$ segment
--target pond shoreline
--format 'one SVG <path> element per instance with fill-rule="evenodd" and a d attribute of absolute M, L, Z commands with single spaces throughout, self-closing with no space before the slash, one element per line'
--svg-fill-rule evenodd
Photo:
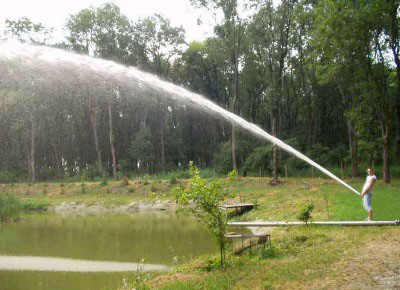
<path fill-rule="evenodd" d="M 48 211 L 63 212 L 127 212 L 155 211 L 170 211 L 175 210 L 179 207 L 174 201 L 168 200 L 156 200 L 152 202 L 144 201 L 135 201 L 125 205 L 104 205 L 104 203 L 100 201 L 89 205 L 84 202 L 62 202 L 61 204 L 49 206 L 47 209 Z"/>

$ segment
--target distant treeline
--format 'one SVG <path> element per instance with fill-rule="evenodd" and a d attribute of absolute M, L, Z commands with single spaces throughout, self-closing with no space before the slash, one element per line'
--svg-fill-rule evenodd
<path fill-rule="evenodd" d="M 271 134 L 287 142 L 324 166 L 341 168 L 337 171 L 358 177 L 366 165 L 375 165 L 382 169 L 384 182 L 391 181 L 391 166 L 400 164 L 400 40 L 399 1 L 284 0 L 276 7 L 272 1 L 245 1 L 244 6 L 241 1 L 191 0 L 195 7 L 205 7 L 221 16 L 220 23 L 214 27 L 215 35 L 201 42 L 186 43 L 184 28 L 172 26 L 166 17 L 156 15 L 134 21 L 121 14 L 119 7 L 110 3 L 94 8 L 83 9 L 66 20 L 66 40 L 54 44 L 55 33 L 53 29 L 25 18 L 6 21 L 6 28 L 1 38 L 56 47 L 108 59 L 149 72 L 199 93 L 225 108 L 257 124 Z M 60 76 L 49 85 L 52 72 L 39 71 L 28 76 L 19 72 L 19 62 L 0 58 L 0 182 L 13 182 L 19 180 L 52 180 L 84 175 L 90 177 L 154 174 L 185 169 L 191 159 L 197 166 L 227 173 L 234 168 L 241 174 L 271 174 L 275 179 L 289 172 L 307 172 L 308 165 L 216 118 L 212 118 L 185 106 L 163 102 L 147 104 L 131 97 L 128 89 L 105 83 L 99 84 L 95 92 L 70 77 Z M 54 86 L 55 82 L 69 82 L 69 86 Z"/>

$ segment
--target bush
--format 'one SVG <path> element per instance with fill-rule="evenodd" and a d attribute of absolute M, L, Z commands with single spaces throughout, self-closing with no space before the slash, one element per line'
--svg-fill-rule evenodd
<path fill-rule="evenodd" d="M 107 178 L 103 178 L 101 182 L 100 181 L 100 186 L 103 187 L 107 186 L 108 185 L 108 181 Z"/>
<path fill-rule="evenodd" d="M 306 223 L 308 223 L 309 220 L 312 219 L 311 214 L 314 208 L 314 205 L 311 203 L 310 203 L 304 208 L 303 208 L 297 218 L 299 218 L 297 219 Z"/>
<path fill-rule="evenodd" d="M 261 167 L 261 169 L 270 173 L 272 172 L 272 146 L 270 145 L 265 145 L 263 146 L 257 147 L 247 158 L 244 164 L 243 170 L 246 171 L 258 171 Z"/>
<path fill-rule="evenodd" d="M 85 194 L 86 192 L 85 184 L 83 181 L 80 185 L 80 192 L 81 194 Z"/>
<path fill-rule="evenodd" d="M 95 180 L 93 179 L 97 178 L 95 177 L 102 178 L 103 174 L 99 170 L 97 164 L 89 164 L 86 169 L 83 169 L 81 174 L 81 178 L 85 181 Z"/>
<path fill-rule="evenodd" d="M 46 211 L 48 207 L 50 204 L 45 202 L 27 201 L 26 201 L 22 203 L 22 209 L 25 211 Z"/>
<path fill-rule="evenodd" d="M 22 205 L 20 201 L 15 196 L 11 195 L 0 195 L 0 221 L 3 223 L 12 220 L 17 220 L 19 217 L 22 207 Z"/>
<path fill-rule="evenodd" d="M 175 175 L 171 175 L 169 179 L 169 183 L 172 185 L 176 184 L 177 183 L 177 179 Z"/>
<path fill-rule="evenodd" d="M 192 181 L 189 187 L 185 189 L 178 187 L 173 189 L 172 191 L 178 204 L 186 206 L 194 202 L 194 206 L 189 206 L 188 209 L 194 214 L 196 218 L 202 221 L 206 224 L 209 231 L 216 239 L 220 249 L 221 259 L 221 266 L 224 267 L 225 263 L 225 259 L 226 241 L 225 237 L 227 217 L 226 212 L 220 208 L 220 205 L 228 195 L 226 188 L 226 182 L 231 181 L 228 178 L 225 183 L 220 180 L 208 181 L 200 177 L 200 171 L 191 161 L 189 164 L 190 171 L 192 175 Z M 230 177 L 234 178 L 235 174 L 230 174 Z"/>
<path fill-rule="evenodd" d="M 9 171 L 0 171 L 0 183 L 10 183 L 17 182 L 19 178 L 17 174 Z"/>

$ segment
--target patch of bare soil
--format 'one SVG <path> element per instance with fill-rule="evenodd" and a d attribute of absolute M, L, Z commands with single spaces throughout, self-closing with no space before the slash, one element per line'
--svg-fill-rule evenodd
<path fill-rule="evenodd" d="M 199 275 L 188 274 L 184 273 L 173 273 L 175 274 L 164 275 L 154 278 L 151 282 L 151 288 L 158 288 L 163 286 L 164 285 L 176 282 L 184 282 L 193 280 L 200 277 L 199 276 Z"/>
<path fill-rule="evenodd" d="M 353 254 L 333 264 L 327 276 L 312 281 L 307 285 L 303 285 L 305 289 L 400 289 L 400 230 L 397 228 L 378 236 L 372 236 L 368 242 L 360 244 L 359 248 L 355 249 Z"/>

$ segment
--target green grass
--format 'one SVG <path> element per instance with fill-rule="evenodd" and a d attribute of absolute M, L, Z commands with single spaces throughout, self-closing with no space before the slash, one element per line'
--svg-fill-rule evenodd
<path fill-rule="evenodd" d="M 345 283 L 342 276 L 335 265 L 340 261 L 353 261 L 358 255 L 361 247 L 365 247 L 373 238 L 379 246 L 383 237 L 394 237 L 400 235 L 400 229 L 396 227 L 326 227 L 306 226 L 308 227 L 275 228 L 272 233 L 273 248 L 265 255 L 260 248 L 253 249 L 252 253 L 247 253 L 240 257 L 228 255 L 228 267 L 224 269 L 209 267 L 210 259 L 205 257 L 187 264 L 177 269 L 175 273 L 163 275 L 148 282 L 149 288 L 166 289 L 306 289 L 308 285 L 318 285 L 311 282 L 324 279 L 333 283 Z M 286 179 L 282 185 L 274 187 L 270 186 L 267 179 L 253 178 L 246 178 L 239 181 L 230 190 L 237 194 L 236 201 L 255 201 L 259 204 L 257 208 L 240 216 L 235 220 L 279 220 L 296 221 L 300 209 L 310 202 L 316 206 L 312 214 L 314 219 L 319 221 L 328 220 L 326 201 L 328 201 L 330 220 L 362 220 L 367 216 L 362 206 L 360 197 L 337 183 L 323 179 Z M 400 196 L 399 192 L 400 184 L 398 180 L 394 180 L 391 185 L 386 185 L 379 181 L 376 186 L 373 199 L 374 219 L 385 220 L 400 219 Z M 351 185 L 357 189 L 361 189 L 363 180 L 354 181 Z M 361 271 L 359 267 L 348 271 Z"/>
<path fill-rule="evenodd" d="M 32 211 L 45 211 L 50 205 L 50 203 L 44 201 L 40 201 L 28 200 L 22 202 L 22 208 L 25 212 Z"/>

